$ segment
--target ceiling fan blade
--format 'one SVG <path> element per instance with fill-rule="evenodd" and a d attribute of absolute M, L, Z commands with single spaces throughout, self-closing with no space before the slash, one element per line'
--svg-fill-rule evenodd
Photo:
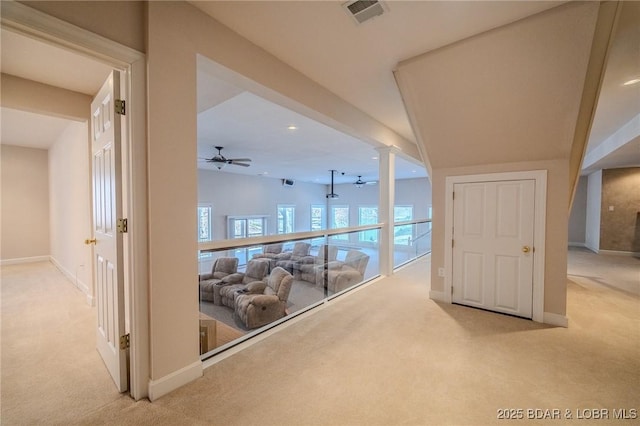
<path fill-rule="evenodd" d="M 379 182 L 375 181 L 367 181 L 363 183 L 366 185 L 375 185 Z"/>
<path fill-rule="evenodd" d="M 241 162 L 237 162 L 237 160 L 229 160 L 228 163 L 234 165 L 245 167 L 249 167 L 250 165 L 251 164 L 246 164 Z"/>
<path fill-rule="evenodd" d="M 229 161 L 234 161 L 247 162 L 251 162 L 252 160 L 248 158 L 235 158 L 231 159 L 226 159 Z"/>

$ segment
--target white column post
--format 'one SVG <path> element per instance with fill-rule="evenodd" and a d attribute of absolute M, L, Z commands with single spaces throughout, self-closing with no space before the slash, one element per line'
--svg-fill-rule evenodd
<path fill-rule="evenodd" d="M 397 148 L 393 147 L 378 148 L 379 154 L 379 199 L 378 218 L 379 222 L 384 224 L 380 232 L 379 251 L 379 261 L 380 275 L 389 276 L 393 274 L 394 258 L 394 213 L 395 191 L 395 159 Z"/>

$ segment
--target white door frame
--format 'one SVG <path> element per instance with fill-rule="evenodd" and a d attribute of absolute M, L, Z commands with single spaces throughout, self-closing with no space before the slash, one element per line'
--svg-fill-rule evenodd
<path fill-rule="evenodd" d="M 494 181 L 535 180 L 534 234 L 533 289 L 532 319 L 537 322 L 543 322 L 544 316 L 545 250 L 546 214 L 547 170 L 536 170 L 531 171 L 497 173 L 473 175 L 447 176 L 445 182 L 445 213 L 444 266 L 445 270 L 444 287 L 444 294 L 445 302 L 452 303 L 453 248 L 451 242 L 453 238 L 454 210 L 453 192 L 455 184 Z"/>
<path fill-rule="evenodd" d="M 92 57 L 120 71 L 125 82 L 121 95 L 127 102 L 127 114 L 123 119 L 124 132 L 122 140 L 122 170 L 123 214 L 128 220 L 129 233 L 124 234 L 123 249 L 123 264 L 126 293 L 125 298 L 129 318 L 130 346 L 130 394 L 135 400 L 148 397 L 149 369 L 148 278 L 147 263 L 147 220 L 146 137 L 146 60 L 144 54 L 123 45 L 19 3 L 11 1 L 1 1 L 1 20 L 2 26 L 27 36 Z"/>

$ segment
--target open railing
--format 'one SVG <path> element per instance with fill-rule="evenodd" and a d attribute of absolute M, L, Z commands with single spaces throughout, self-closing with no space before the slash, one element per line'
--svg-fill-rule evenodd
<path fill-rule="evenodd" d="M 394 223 L 394 268 L 401 266 L 419 257 L 427 254 L 431 252 L 431 219 L 421 219 Z"/>
<path fill-rule="evenodd" d="M 312 308 L 380 275 L 379 262 L 380 257 L 378 241 L 382 224 L 289 234 L 226 240 L 199 243 L 199 274 L 211 273 L 217 260 L 223 258 L 237 259 L 237 273 L 228 278 L 228 282 L 211 285 L 200 282 L 200 313 L 201 351 L 203 359 L 210 357 Z M 246 289 L 244 277 L 266 266 L 266 282 L 277 267 L 282 268 L 293 276 L 291 286 L 281 306 L 269 289 L 262 290 L 265 297 L 256 298 L 255 306 L 246 306 L 254 293 L 240 293 Z M 280 253 L 265 254 L 266 247 L 277 248 Z M 365 231 L 371 240 L 361 241 Z M 266 300 L 273 304 L 258 306 Z"/>
<path fill-rule="evenodd" d="M 217 259 L 230 258 L 237 266 L 234 276 L 221 278 L 224 282 L 212 281 L 206 284 L 199 280 L 200 296 L 200 313 L 201 351 L 203 360 L 219 353 L 350 290 L 380 275 L 380 234 L 383 224 L 288 234 L 224 240 L 199 243 L 199 274 L 211 273 Z M 394 223 L 394 264 L 405 263 L 430 250 L 430 238 L 423 236 L 430 226 L 430 219 Z M 245 278 L 259 268 L 266 268 L 264 281 L 268 281 L 275 268 L 284 268 L 293 278 L 284 302 L 278 305 L 274 289 L 259 289 L 265 297 L 255 298 L 256 303 L 250 304 L 255 291 L 263 286 L 246 286 Z M 266 300 L 273 305 L 258 305 Z M 273 248 L 278 253 L 267 253 Z M 221 264 L 229 261 L 222 259 Z"/>

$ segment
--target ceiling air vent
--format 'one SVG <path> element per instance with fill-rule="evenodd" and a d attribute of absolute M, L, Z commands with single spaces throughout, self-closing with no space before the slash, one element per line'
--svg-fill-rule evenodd
<path fill-rule="evenodd" d="M 385 12 L 386 8 L 382 2 L 369 0 L 358 0 L 354 1 L 350 1 L 342 5 L 351 17 L 359 24 L 375 17 L 381 15 Z"/>

